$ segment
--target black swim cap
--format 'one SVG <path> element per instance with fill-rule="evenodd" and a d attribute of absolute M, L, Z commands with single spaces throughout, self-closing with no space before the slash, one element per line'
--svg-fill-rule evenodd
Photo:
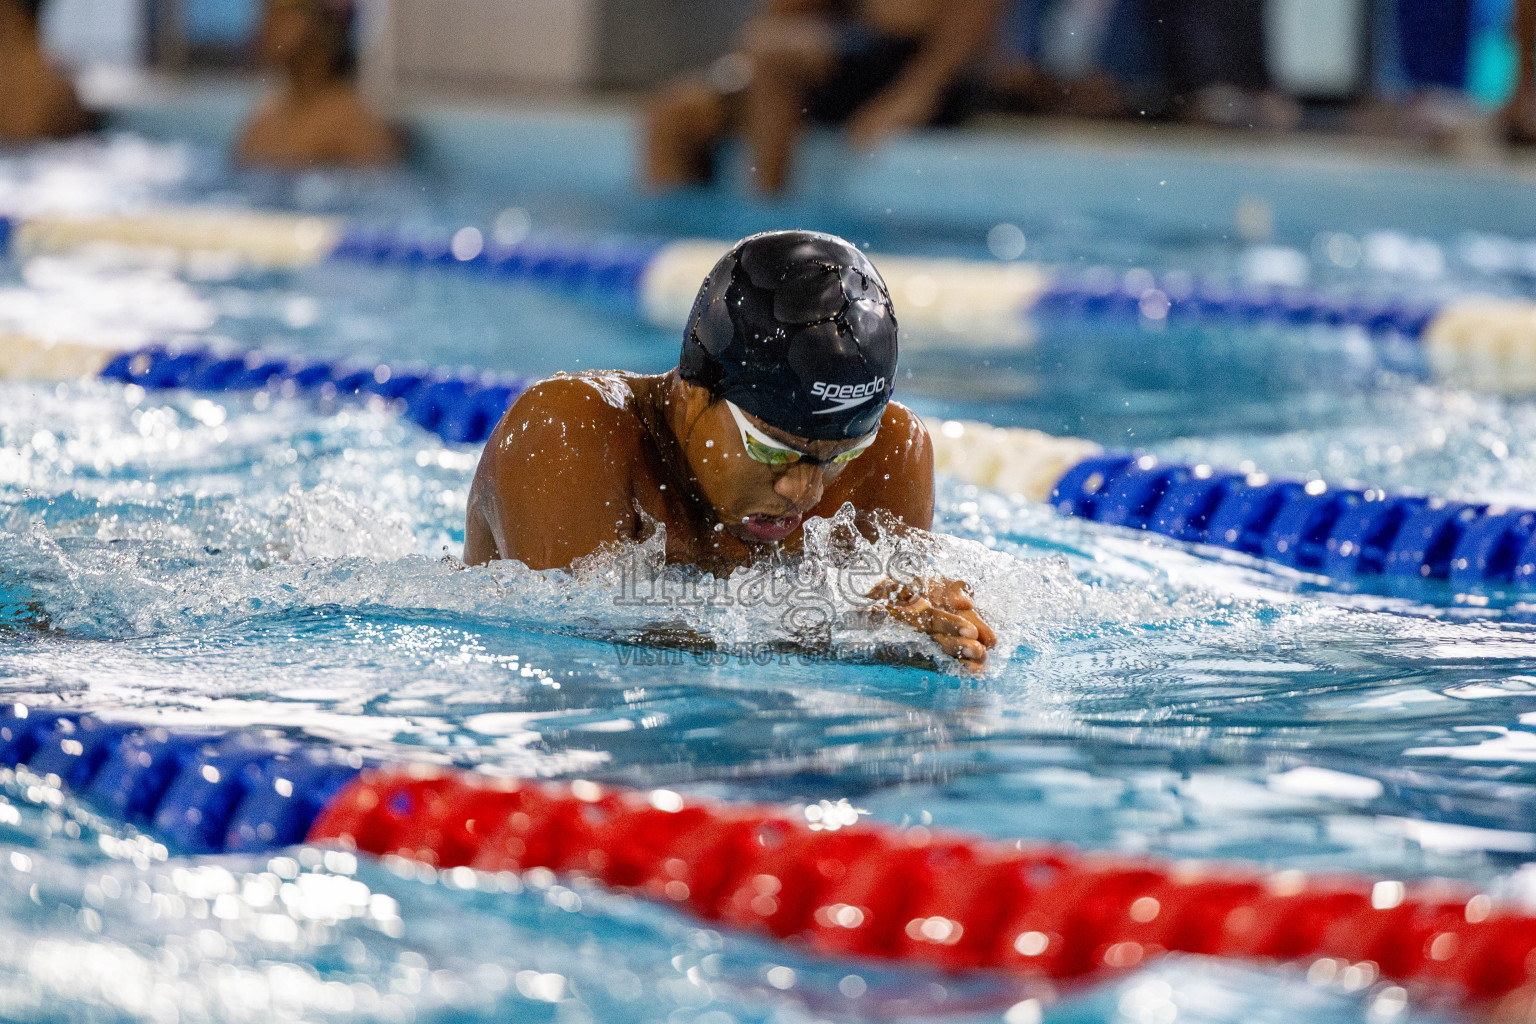
<path fill-rule="evenodd" d="M 741 241 L 717 263 L 701 287 L 688 320 L 678 367 L 683 379 L 706 388 L 715 398 L 725 398 L 777 429 L 812 440 L 841 440 L 863 436 L 875 429 L 894 385 L 897 356 L 897 325 L 885 283 L 866 257 L 847 241 L 832 235 L 803 231 L 777 231 L 755 235 Z"/>

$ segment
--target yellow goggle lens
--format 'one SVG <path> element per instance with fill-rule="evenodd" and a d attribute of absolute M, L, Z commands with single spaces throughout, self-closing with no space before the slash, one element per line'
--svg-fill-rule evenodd
<path fill-rule="evenodd" d="M 748 434 L 745 438 L 747 454 L 753 459 L 761 463 L 776 466 L 785 466 L 793 464 L 799 461 L 801 457 L 799 453 L 791 450 L 764 445 Z"/>

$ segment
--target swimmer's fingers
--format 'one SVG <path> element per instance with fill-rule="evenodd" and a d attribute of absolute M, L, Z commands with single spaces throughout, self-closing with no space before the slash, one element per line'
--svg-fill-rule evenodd
<path fill-rule="evenodd" d="M 950 656 L 956 658 L 970 671 L 979 672 L 983 669 L 990 644 L 996 642 L 992 631 L 972 613 L 962 615 L 936 608 L 925 597 L 915 597 L 906 601 L 891 601 L 885 606 L 892 617 L 928 635 Z"/>
<path fill-rule="evenodd" d="M 967 586 L 962 582 L 939 579 L 919 581 L 922 594 L 891 580 L 884 580 L 869 592 L 871 598 L 884 601 L 886 610 L 893 618 L 926 634 L 935 640 L 946 653 L 960 661 L 971 671 L 980 671 L 985 664 L 988 648 L 996 644 L 995 633 L 974 609 Z"/>
<path fill-rule="evenodd" d="M 945 652 L 959 661 L 972 672 L 978 672 L 983 669 L 987 656 L 987 649 L 979 641 L 950 636 L 935 636 L 934 638 Z"/>
<path fill-rule="evenodd" d="M 888 606 L 890 613 L 898 620 L 936 638 L 943 636 L 953 636 L 971 640 L 978 639 L 979 632 L 974 625 L 961 616 L 935 607 L 925 599 L 918 598 L 908 602 L 893 603 Z"/>
<path fill-rule="evenodd" d="M 979 613 L 973 609 L 962 613 L 963 617 L 976 628 L 978 640 L 988 648 L 996 646 L 997 638 L 995 632 L 984 620 Z"/>
<path fill-rule="evenodd" d="M 1496 1004 L 1487 1018 L 1473 1018 L 1481 1020 L 1485 1019 L 1491 1024 L 1527 1024 L 1536 1019 L 1536 982 L 1510 993 Z"/>
<path fill-rule="evenodd" d="M 909 600 L 919 594 L 933 604 L 946 610 L 959 612 L 973 608 L 974 604 L 969 585 L 964 582 L 940 577 L 915 579 L 908 583 L 901 583 L 888 577 L 883 579 L 865 595 L 871 599 L 880 600 L 896 595 L 901 600 Z"/>
<path fill-rule="evenodd" d="M 958 612 L 965 611 L 975 608 L 969 586 L 964 581 L 939 579 L 929 582 L 926 595 L 933 603 L 948 610 Z"/>
<path fill-rule="evenodd" d="M 885 603 L 885 610 L 896 620 L 925 632 L 926 615 L 931 610 L 931 606 L 925 599 L 919 598 L 907 600 L 892 598 Z"/>
<path fill-rule="evenodd" d="M 961 580 L 934 580 L 928 585 L 927 596 L 934 605 L 961 617 L 975 628 L 977 638 L 988 648 L 996 645 L 996 635 L 977 610 L 968 584 Z"/>
<path fill-rule="evenodd" d="M 925 631 L 934 636 L 956 636 L 971 640 L 980 640 L 980 631 L 966 616 L 931 607 L 927 614 L 928 623 Z"/>

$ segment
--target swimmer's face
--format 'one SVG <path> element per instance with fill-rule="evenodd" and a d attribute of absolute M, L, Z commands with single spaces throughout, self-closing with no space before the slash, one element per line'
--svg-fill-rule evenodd
<path fill-rule="evenodd" d="M 704 389 L 689 384 L 689 431 L 681 440 L 686 458 L 704 497 L 710 502 L 723 529 L 745 541 L 760 543 L 779 542 L 799 528 L 801 519 L 821 501 L 826 486 L 849 469 L 869 443 L 869 438 L 828 441 L 813 441 L 787 433 L 740 409 L 735 416 L 726 400 L 713 400 Z M 774 444 L 819 461 L 792 460 L 768 454 Z M 746 420 L 747 428 L 738 423 L 737 415 Z"/>

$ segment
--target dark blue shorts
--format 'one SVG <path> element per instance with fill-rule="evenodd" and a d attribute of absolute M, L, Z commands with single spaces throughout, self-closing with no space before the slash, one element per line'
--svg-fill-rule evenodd
<path fill-rule="evenodd" d="M 806 99 L 806 112 L 813 120 L 828 124 L 842 124 L 859 108 L 894 82 L 921 50 L 921 40 L 877 35 L 855 24 L 839 27 L 837 66 L 829 78 L 812 89 Z M 930 123 L 937 125 L 952 125 L 966 118 L 977 109 L 982 92 L 979 80 L 973 76 L 963 75 L 947 89 L 939 110 Z"/>

